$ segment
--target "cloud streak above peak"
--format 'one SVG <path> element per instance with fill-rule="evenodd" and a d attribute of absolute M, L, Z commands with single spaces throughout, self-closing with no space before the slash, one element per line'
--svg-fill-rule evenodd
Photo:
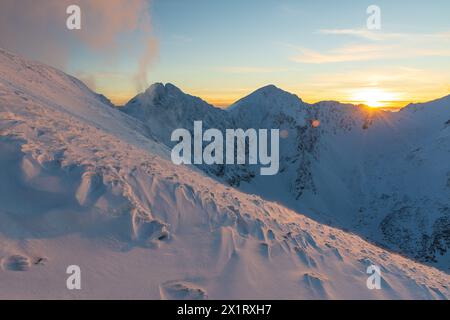
<path fill-rule="evenodd" d="M 151 20 L 149 8 L 149 1 L 145 0 L 48 0 L 44 1 L 24 0 L 1 0 L 0 5 L 0 47 L 7 49 L 65 70 L 74 58 L 73 51 L 79 54 L 79 49 L 84 48 L 88 55 L 96 56 L 99 60 L 107 63 L 111 66 L 116 64 L 115 60 L 124 49 L 121 42 L 124 36 L 139 40 L 139 44 L 142 48 L 140 56 L 136 58 L 139 62 L 139 69 L 134 77 L 137 82 L 142 83 L 146 77 L 146 71 L 156 54 L 157 43 L 152 34 Z M 66 12 L 67 7 L 73 4 L 78 5 L 81 9 L 81 30 L 68 30 L 66 26 L 66 20 L 69 16 Z M 86 77 L 93 78 L 92 74 Z"/>

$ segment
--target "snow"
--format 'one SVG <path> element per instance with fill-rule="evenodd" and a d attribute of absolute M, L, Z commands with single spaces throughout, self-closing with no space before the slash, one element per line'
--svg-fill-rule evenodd
<path fill-rule="evenodd" d="M 173 146 L 167 138 L 172 130 L 182 127 L 191 131 L 195 120 L 206 120 L 205 128 L 280 129 L 280 173 L 273 177 L 260 177 L 258 166 L 197 166 L 203 171 L 216 179 L 250 194 L 256 194 L 267 200 L 279 202 L 320 222 L 354 232 L 373 242 L 449 272 L 450 241 L 448 237 L 450 230 L 450 161 L 450 105 L 449 96 L 428 103 L 412 104 L 396 113 L 332 101 L 325 101 L 314 104 L 305 103 L 297 96 L 271 85 L 262 88 L 241 99 L 224 111 L 216 108 L 199 99 L 186 94 L 170 85 L 166 85 L 172 89 L 144 94 L 148 99 L 134 99 L 121 110 L 141 121 L 153 130 L 153 134 L 168 146 Z"/>
<path fill-rule="evenodd" d="M 113 299 L 414 299 L 446 299 L 450 298 L 449 275 L 432 267 L 421 264 L 371 244 L 356 235 L 315 221 L 283 205 L 236 189 L 192 166 L 174 166 L 170 160 L 170 151 L 164 143 L 163 133 L 114 108 L 102 97 L 92 92 L 79 81 L 54 69 L 0 50 L 0 198 L 0 298 Z M 70 291 L 66 287 L 66 268 L 70 265 L 81 266 L 82 289 Z M 372 264 L 380 266 L 382 273 L 382 290 L 368 290 L 366 268 Z M 205 105 L 210 119 L 224 114 Z M 165 89 L 177 96 L 178 91 L 166 84 Z M 159 85 L 143 95 L 153 97 Z M 176 114 L 183 108 L 181 104 L 172 104 Z M 170 113 L 167 120 L 177 120 Z"/>

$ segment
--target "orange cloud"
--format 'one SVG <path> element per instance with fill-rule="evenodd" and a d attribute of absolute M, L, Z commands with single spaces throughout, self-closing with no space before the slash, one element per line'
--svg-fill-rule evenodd
<path fill-rule="evenodd" d="M 97 54 L 103 54 L 109 58 L 117 51 L 121 49 L 118 41 L 120 36 L 138 32 L 141 36 L 139 44 L 145 43 L 144 49 L 140 58 L 139 69 L 136 74 L 135 78 L 146 78 L 145 72 L 156 53 L 156 40 L 152 35 L 149 7 L 149 0 L 48 0 L 44 1 L 26 0 L 1 0 L 0 5 L 0 46 L 4 48 L 44 62 L 63 69 L 71 57 L 72 50 L 79 45 L 83 45 Z M 66 28 L 66 21 L 67 17 L 66 8 L 73 4 L 81 7 L 82 30 L 71 31 Z"/>

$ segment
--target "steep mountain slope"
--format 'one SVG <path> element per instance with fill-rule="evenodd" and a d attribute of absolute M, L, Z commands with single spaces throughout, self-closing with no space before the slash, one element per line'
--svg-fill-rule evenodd
<path fill-rule="evenodd" d="M 259 121 L 254 122 L 251 117 L 245 117 L 244 127 L 286 128 L 288 141 L 282 141 L 280 151 L 284 160 L 286 172 L 270 180 L 270 186 L 282 185 L 285 180 L 283 195 L 275 191 L 281 188 L 258 191 L 259 186 L 264 185 L 266 177 L 260 177 L 251 184 L 242 186 L 250 192 L 261 194 L 266 198 L 281 201 L 287 205 L 312 217 L 339 227 L 349 229 L 371 240 L 420 260 L 428 262 L 448 271 L 450 267 L 450 227 L 449 223 L 450 203 L 448 180 L 450 169 L 450 139 L 447 122 L 450 117 L 450 99 L 447 97 L 430 103 L 409 106 L 398 113 L 387 112 L 333 102 L 323 102 L 312 105 L 298 105 L 306 111 L 306 115 L 290 117 L 283 110 L 275 118 L 262 105 L 260 117 L 272 119 L 261 125 Z M 234 118 L 243 119 L 246 111 L 238 111 Z M 260 105 L 255 101 L 249 108 L 256 109 Z M 279 105 L 274 104 L 271 109 L 282 110 Z M 235 113 L 233 105 L 230 112 Z M 284 122 L 277 120 L 284 117 Z"/>
<path fill-rule="evenodd" d="M 324 223 L 350 230 L 370 240 L 424 262 L 432 264 L 448 271 L 450 267 L 450 227 L 449 223 L 450 201 L 449 193 L 450 157 L 450 107 L 449 96 L 426 104 L 410 105 L 398 113 L 394 113 L 330 101 L 309 105 L 296 96 L 270 85 L 262 88 L 235 103 L 224 112 L 177 90 L 176 96 L 162 93 L 159 99 L 167 102 L 164 108 L 158 110 L 154 103 L 132 101 L 124 110 L 155 129 L 153 134 L 163 140 L 172 130 L 182 127 L 192 130 L 194 120 L 205 120 L 207 128 L 280 129 L 280 173 L 275 176 L 260 176 L 258 166 L 222 166 L 213 170 L 208 166 L 199 166 L 202 170 L 221 179 L 227 183 L 251 194 L 257 194 L 268 200 L 274 200 Z M 179 109 L 183 110 L 182 121 L 165 121 L 165 118 L 179 114 Z M 134 110 L 157 110 L 147 117 Z M 160 131 L 155 123 L 169 123 L 165 130 Z"/>
<path fill-rule="evenodd" d="M 0 298 L 174 298 L 386 298 L 405 299 L 409 298 L 442 299 L 450 297 L 449 276 L 433 268 L 425 266 L 386 251 L 366 242 L 357 236 L 318 223 L 282 206 L 236 190 L 209 178 L 194 167 L 173 165 L 168 158 L 168 150 L 149 135 L 147 128 L 115 109 L 74 79 L 54 69 L 0 51 L 0 236 L 1 282 Z M 66 290 L 66 267 L 78 264 L 82 271 L 82 290 Z M 366 268 L 372 264 L 380 266 L 382 273 L 382 290 L 368 290 Z"/>
<path fill-rule="evenodd" d="M 202 121 L 203 131 L 214 127 L 224 133 L 227 128 L 235 128 L 234 121 L 225 110 L 216 108 L 199 98 L 186 94 L 172 84 L 166 84 L 156 83 L 151 86 L 143 93 L 139 94 L 128 102 L 125 106 L 120 108 L 120 110 L 145 124 L 148 130 L 152 132 L 152 136 L 165 143 L 168 147 L 172 147 L 179 142 L 171 141 L 171 135 L 174 130 L 180 128 L 187 129 L 194 136 L 194 121 Z M 249 181 L 254 175 L 253 169 L 247 166 L 237 165 L 232 167 L 218 164 L 216 165 L 196 165 L 202 170 L 209 175 L 220 178 L 232 185 L 240 183 L 240 181 Z M 207 143 L 203 143 L 204 147 Z"/>
<path fill-rule="evenodd" d="M 445 270 L 449 270 L 450 227 L 449 223 L 450 203 L 448 180 L 450 169 L 450 139 L 447 122 L 450 117 L 450 101 L 448 97 L 427 104 L 411 105 L 397 114 L 331 102 L 325 102 L 302 107 L 307 110 L 306 116 L 288 118 L 281 124 L 275 117 L 269 116 L 273 121 L 261 125 L 267 128 L 288 126 L 286 135 L 293 140 L 281 143 L 280 151 L 286 165 L 286 173 L 276 177 L 280 182 L 271 181 L 271 186 L 288 181 L 290 198 L 264 189 L 265 196 L 284 203 L 315 218 L 352 231 L 421 261 L 432 263 Z M 258 186 L 264 185 L 264 177 L 260 177 L 253 185 L 243 186 L 250 192 L 258 192 Z M 249 116 L 250 122 L 244 123 L 245 127 L 262 127 L 258 122 L 253 122 Z M 238 112 L 235 118 L 243 118 L 243 112 Z M 274 109 L 278 110 L 280 106 L 274 105 Z M 310 122 L 305 125 L 305 119 Z"/>

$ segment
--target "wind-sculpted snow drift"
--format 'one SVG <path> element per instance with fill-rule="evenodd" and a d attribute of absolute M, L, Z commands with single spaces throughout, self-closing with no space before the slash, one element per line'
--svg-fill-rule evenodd
<path fill-rule="evenodd" d="M 441 271 L 415 262 L 375 246 L 352 234 L 316 222 L 281 205 L 237 190 L 207 176 L 195 167 L 172 165 L 169 150 L 146 126 L 112 107 L 105 98 L 93 93 L 79 81 L 52 68 L 0 51 L 0 197 L 0 298 L 115 298 L 170 299 L 267 298 L 282 299 L 341 298 L 446 299 L 450 297 L 449 276 Z M 79 265 L 82 271 L 82 290 L 69 291 L 66 287 L 66 268 L 70 265 Z M 366 285 L 368 265 L 381 266 L 382 290 L 369 290 Z"/>

